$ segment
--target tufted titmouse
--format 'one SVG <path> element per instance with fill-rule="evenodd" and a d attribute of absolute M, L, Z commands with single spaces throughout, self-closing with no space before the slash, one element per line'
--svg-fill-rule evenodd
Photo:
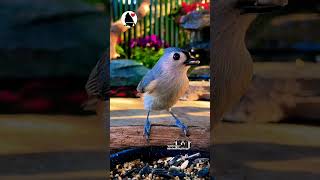
<path fill-rule="evenodd" d="M 174 114 L 171 110 L 171 108 L 178 100 L 181 96 L 185 94 L 189 86 L 189 81 L 187 75 L 188 68 L 192 65 L 197 65 L 201 62 L 192 57 L 189 52 L 178 48 L 172 47 L 165 49 L 164 55 L 163 55 L 156 64 L 143 78 L 138 85 L 137 90 L 140 93 L 144 93 L 144 108 L 148 111 L 146 120 L 144 128 L 144 134 L 148 142 L 151 128 L 151 124 L 149 118 L 150 111 L 155 110 L 167 110 L 173 117 L 176 121 L 175 122 L 176 126 L 182 129 L 183 132 L 186 136 L 187 132 L 187 126 L 182 123 Z"/>

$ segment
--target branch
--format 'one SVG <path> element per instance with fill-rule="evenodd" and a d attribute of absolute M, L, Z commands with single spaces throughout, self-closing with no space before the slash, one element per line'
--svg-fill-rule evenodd
<path fill-rule="evenodd" d="M 150 141 L 149 145 L 143 135 L 143 126 L 130 126 L 110 127 L 110 149 L 113 150 L 117 149 L 134 147 L 157 146 L 165 146 L 173 144 L 175 140 L 187 140 L 191 141 L 191 149 L 207 149 L 209 146 L 210 135 L 209 128 L 191 127 L 188 128 L 188 132 L 189 136 L 187 137 L 184 136 L 179 128 L 175 127 L 159 125 L 153 125 L 151 129 Z"/>

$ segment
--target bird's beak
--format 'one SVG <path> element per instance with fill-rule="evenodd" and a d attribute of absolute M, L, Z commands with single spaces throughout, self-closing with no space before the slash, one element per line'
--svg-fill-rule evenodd
<path fill-rule="evenodd" d="M 185 65 L 189 66 L 193 65 L 197 65 L 201 63 L 200 62 L 198 59 L 194 58 L 190 52 L 192 51 L 192 49 L 189 51 L 184 51 L 182 52 L 186 55 L 187 59 L 184 63 Z"/>
<path fill-rule="evenodd" d="M 190 57 L 183 63 L 186 65 L 196 65 L 200 64 L 200 61 L 192 57 Z"/>

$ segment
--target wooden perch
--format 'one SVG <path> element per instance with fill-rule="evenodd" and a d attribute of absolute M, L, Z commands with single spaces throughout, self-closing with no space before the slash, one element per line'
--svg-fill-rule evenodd
<path fill-rule="evenodd" d="M 152 125 L 149 145 L 143 135 L 143 126 L 124 126 L 110 127 L 110 149 L 113 150 L 117 149 L 134 147 L 157 146 L 165 146 L 170 145 L 175 143 L 175 140 L 187 140 L 191 141 L 191 149 L 205 149 L 209 148 L 210 132 L 209 128 L 189 127 L 188 132 L 189 136 L 187 137 L 184 136 L 179 128 L 175 127 L 160 125 Z"/>

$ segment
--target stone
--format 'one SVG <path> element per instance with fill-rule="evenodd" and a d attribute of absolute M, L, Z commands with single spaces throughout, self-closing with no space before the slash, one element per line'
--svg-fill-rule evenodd
<path fill-rule="evenodd" d="M 210 67 L 208 66 L 198 66 L 196 67 L 189 73 L 188 77 L 191 79 L 197 79 L 208 80 L 210 77 Z"/>
<path fill-rule="evenodd" d="M 203 10 L 199 11 L 193 11 L 186 15 L 181 17 L 180 22 L 182 27 L 186 29 L 193 30 L 198 30 L 202 29 L 206 27 L 210 27 L 210 12 L 206 10 Z"/>
<path fill-rule="evenodd" d="M 120 59 L 116 60 L 112 60 L 110 64 L 110 75 L 111 81 L 110 85 L 115 87 L 126 86 L 137 86 L 143 77 L 148 71 L 149 69 L 144 66 L 140 63 L 136 61 L 127 59 Z"/>
<path fill-rule="evenodd" d="M 208 65 L 210 60 L 210 15 L 209 11 L 205 10 L 200 10 L 202 11 L 193 11 L 185 15 L 180 18 L 180 26 L 185 29 L 189 30 L 191 35 L 189 44 L 185 47 L 192 49 L 197 49 L 197 51 L 201 52 L 201 65 Z"/>

